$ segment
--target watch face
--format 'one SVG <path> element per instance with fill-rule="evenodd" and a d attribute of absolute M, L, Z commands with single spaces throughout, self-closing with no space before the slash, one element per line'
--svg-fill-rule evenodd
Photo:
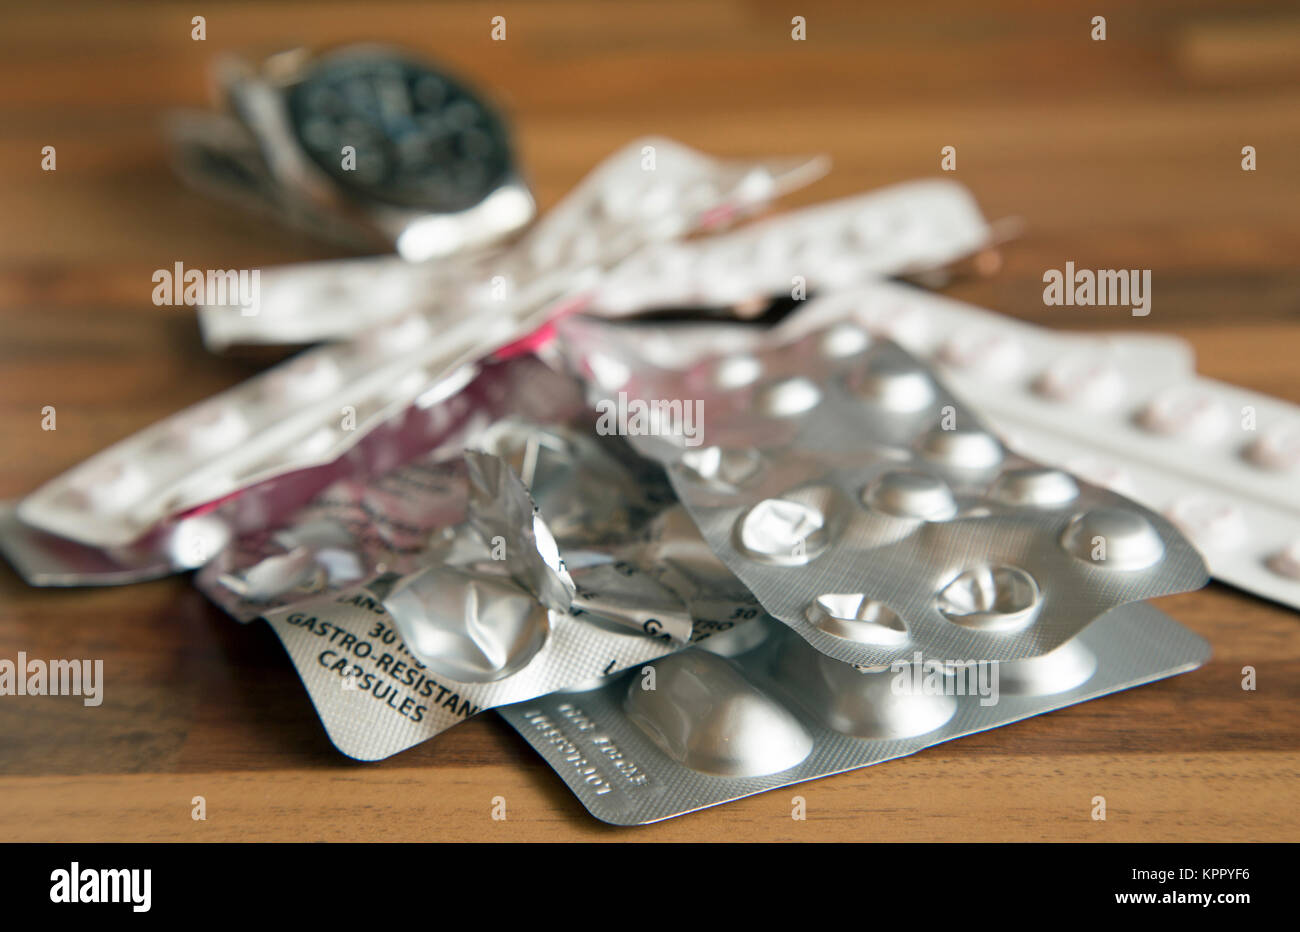
<path fill-rule="evenodd" d="M 504 182 L 511 165 L 507 134 L 501 118 L 462 84 L 436 71 L 393 56 L 377 54 L 324 60 L 288 92 L 288 107 L 294 131 L 314 162 L 341 185 L 364 197 L 399 206 L 452 213 L 473 206 Z"/>

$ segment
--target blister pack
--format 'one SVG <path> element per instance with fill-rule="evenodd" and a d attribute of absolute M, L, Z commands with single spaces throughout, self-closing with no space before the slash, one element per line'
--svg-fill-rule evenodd
<path fill-rule="evenodd" d="M 1197 376 L 1193 354 L 1183 341 L 1160 335 L 1080 334 L 1048 330 L 914 288 L 882 282 L 812 300 L 806 309 L 810 323 L 848 317 L 870 330 L 891 336 L 938 367 L 948 385 L 1021 452 L 1119 492 L 1168 517 L 1199 547 L 1214 577 L 1258 595 L 1300 608 L 1300 405 Z"/>
<path fill-rule="evenodd" d="M 562 423 L 585 411 L 584 398 L 572 378 L 528 355 L 482 365 L 480 374 L 461 391 L 426 409 L 414 409 L 399 423 L 374 432 L 345 457 L 326 468 L 288 475 L 234 497 L 204 515 L 224 522 L 236 534 L 225 549 L 210 551 L 198 579 L 199 587 L 237 619 L 247 621 L 290 601 L 340 590 L 391 573 L 405 574 L 418 568 L 434 531 L 464 520 L 468 486 L 461 455 L 471 442 L 483 447 L 483 437 L 492 425 L 508 417 L 528 422 Z"/>
<path fill-rule="evenodd" d="M 425 740 L 480 710 L 600 678 L 735 627 L 763 614 L 752 597 L 715 558 L 677 506 L 660 468 L 632 453 L 620 438 L 596 436 L 574 381 L 525 356 L 498 365 L 531 375 L 502 383 L 530 394 L 535 420 L 482 418 L 431 455 L 375 478 L 341 480 L 277 528 L 242 536 L 199 574 L 198 586 L 239 620 L 266 617 L 292 658 L 332 739 L 345 754 L 375 760 Z"/>
<path fill-rule="evenodd" d="M 423 569 L 405 577 L 388 575 L 331 596 L 301 601 L 264 613 L 294 663 L 333 742 L 346 755 L 367 760 L 383 758 L 430 737 L 484 709 L 597 678 L 677 649 L 691 634 L 688 619 L 684 639 L 676 642 L 663 626 L 649 630 L 574 609 L 575 586 L 541 517 L 535 514 L 525 489 L 504 462 L 487 454 L 466 453 L 465 461 L 473 487 L 464 522 L 444 527 L 432 543 Z"/>
<path fill-rule="evenodd" d="M 1008 661 L 1044 654 L 1071 638 L 1097 616 L 1120 604 L 1200 587 L 1207 580 L 1204 565 L 1193 546 L 1164 518 L 1116 494 L 1013 454 L 914 357 L 849 320 L 827 316 L 815 330 L 806 326 L 808 306 L 766 333 L 734 324 L 725 342 L 709 327 L 709 346 L 730 346 L 730 353 L 703 355 L 677 368 L 663 368 L 664 348 L 692 342 L 686 328 L 633 326 L 573 318 L 560 325 L 563 343 L 617 429 L 640 451 L 664 462 L 676 493 L 712 549 L 769 611 L 833 658 L 861 665 L 888 663 L 912 654 Z"/>
<path fill-rule="evenodd" d="M 621 826 L 651 823 L 743 797 L 908 755 L 933 745 L 1194 669 L 1210 655 L 1207 642 L 1148 604 L 1130 604 L 1112 610 L 1054 652 L 1032 659 L 987 666 L 909 662 L 863 671 L 825 656 L 773 621 L 762 621 L 634 670 L 595 690 L 549 695 L 500 710 L 501 714 L 544 758 L 595 818 Z"/>
<path fill-rule="evenodd" d="M 811 182 L 826 171 L 824 158 L 730 161 L 713 159 L 664 138 L 650 137 L 635 141 L 609 157 L 510 247 L 452 261 L 413 264 L 391 257 L 300 264 L 262 271 L 257 306 L 207 305 L 198 310 L 206 345 L 217 350 L 233 344 L 299 343 L 350 338 L 406 314 L 419 313 L 428 325 L 440 331 L 465 318 L 519 318 L 592 287 L 597 274 L 644 246 L 725 225 L 756 210 L 787 191 Z"/>
<path fill-rule="evenodd" d="M 941 268 L 990 244 L 991 232 L 968 190 L 951 181 L 927 180 L 902 184 L 785 213 L 718 236 L 678 243 L 661 243 L 637 252 L 611 270 L 600 282 L 587 313 L 611 316 L 651 308 L 735 305 L 763 296 L 843 288 L 873 278 Z"/>
<path fill-rule="evenodd" d="M 509 287 L 503 300 L 467 298 L 467 314 L 436 313 L 437 329 L 423 315 L 411 313 L 370 330 L 355 342 L 316 348 L 121 441 L 39 488 L 18 504 L 18 516 L 27 525 L 101 548 L 128 545 L 172 515 L 203 506 L 269 478 L 336 460 L 371 431 L 412 405 L 426 406 L 457 391 L 474 377 L 479 359 L 535 330 L 553 313 L 552 300 L 644 242 L 722 223 L 759 205 L 819 169 L 815 161 L 718 162 L 664 140 L 647 140 L 612 157 L 519 242 L 513 253 L 526 287 Z M 622 218 L 604 227 L 592 223 L 593 215 Z"/>

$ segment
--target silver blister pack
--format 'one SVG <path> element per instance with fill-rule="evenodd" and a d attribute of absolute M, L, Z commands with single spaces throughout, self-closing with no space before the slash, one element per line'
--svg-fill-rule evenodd
<path fill-rule="evenodd" d="M 550 695 L 499 710 L 509 723 L 539 752 L 594 817 L 620 826 L 651 823 L 777 788 L 902 757 L 940 743 L 1194 669 L 1209 657 L 1209 643 L 1152 607 L 1141 603 L 1115 608 L 1057 650 L 1037 658 L 984 667 L 909 662 L 863 671 L 821 654 L 781 625 L 767 620 L 628 672 L 597 690 Z M 707 648 L 723 648 L 728 657 Z"/>
<path fill-rule="evenodd" d="M 889 663 L 914 653 L 1008 661 L 1049 653 L 1113 606 L 1203 586 L 1208 577 L 1197 550 L 1166 519 L 1115 493 L 1014 455 L 916 359 L 851 322 L 830 320 L 808 333 L 797 312 L 769 333 L 734 325 L 723 343 L 719 326 L 706 329 L 710 346 L 728 345 L 732 352 L 691 354 L 689 328 L 633 327 L 573 318 L 559 328 L 565 344 L 616 428 L 642 452 L 664 462 L 676 493 L 718 555 L 769 611 L 835 659 L 862 665 Z M 666 369 L 674 352 L 681 365 Z"/>
<path fill-rule="evenodd" d="M 304 683 L 332 741 L 345 754 L 365 761 L 386 757 L 433 736 L 484 709 L 565 688 L 596 682 L 617 671 L 675 651 L 696 635 L 684 602 L 659 586 L 659 618 L 603 611 L 603 602 L 622 607 L 654 580 L 637 574 L 641 586 L 620 586 L 618 579 L 571 576 L 541 515 L 536 513 L 524 487 L 501 458 L 471 451 L 464 455 L 470 490 L 464 502 L 464 520 L 435 530 L 422 553 L 409 559 L 422 567 L 403 577 L 391 573 L 322 597 L 282 597 L 283 605 L 262 615 L 282 641 Z M 339 565 L 347 549 L 337 540 L 328 561 L 316 550 L 317 565 Z M 444 487 L 432 496 L 445 510 L 458 499 Z M 417 503 L 425 498 L 426 489 L 409 488 L 406 498 Z M 643 599 L 635 604 L 647 608 L 656 603 Z M 400 471 L 414 476 L 416 466 Z"/>
<path fill-rule="evenodd" d="M 616 671 L 655 658 L 760 617 L 761 609 L 708 549 L 673 499 L 662 469 L 636 455 L 618 438 L 596 436 L 574 381 L 526 356 L 500 365 L 532 374 L 525 388 L 512 378 L 502 383 L 513 390 L 541 393 L 530 404 L 539 422 L 518 417 L 482 422 L 433 454 L 380 476 L 338 482 L 276 529 L 240 536 L 197 578 L 200 589 L 242 621 L 262 615 L 283 641 L 333 742 L 346 754 L 363 759 L 381 759 L 432 736 L 486 708 L 600 680 Z"/>
<path fill-rule="evenodd" d="M 1199 548 L 1213 577 L 1266 598 L 1300 609 L 1300 495 L 1295 494 L 1300 468 L 1300 405 L 1199 376 L 1191 346 L 1175 336 L 1156 333 L 1082 333 L 1049 329 L 898 283 L 879 281 L 812 297 L 798 316 L 805 329 L 845 320 L 892 339 L 936 367 L 947 385 L 977 410 L 1019 452 L 1113 490 L 1165 515 Z"/>

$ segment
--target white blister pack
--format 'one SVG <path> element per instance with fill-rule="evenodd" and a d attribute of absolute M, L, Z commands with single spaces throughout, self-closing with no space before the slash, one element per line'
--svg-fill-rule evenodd
<path fill-rule="evenodd" d="M 647 245 L 730 224 L 786 192 L 813 181 L 825 172 L 825 159 L 715 160 L 665 138 L 650 137 L 635 141 L 609 157 L 512 246 L 451 261 L 412 263 L 389 257 L 300 264 L 261 271 L 259 300 L 255 306 L 213 305 L 200 307 L 199 318 L 206 345 L 217 350 L 233 344 L 299 343 L 350 338 L 403 315 L 419 313 L 431 327 L 441 330 L 465 318 L 518 317 L 591 288 L 600 272 Z"/>
<path fill-rule="evenodd" d="M 1014 455 L 920 363 L 895 344 L 874 338 L 860 326 L 815 304 L 801 309 L 769 332 L 732 324 L 728 336 L 706 327 L 708 347 L 728 346 L 731 352 L 691 355 L 689 328 L 618 324 L 574 317 L 560 325 L 561 340 L 612 421 L 642 453 L 664 461 L 675 491 L 714 551 L 770 612 L 835 659 L 863 665 L 889 663 L 919 651 L 927 658 L 1022 659 L 1049 652 L 1116 605 L 1200 587 L 1207 579 L 1199 554 L 1168 521 L 1120 495 Z M 675 365 L 664 368 L 669 347 L 675 349 Z"/>
<path fill-rule="evenodd" d="M 426 406 L 457 391 L 474 376 L 478 360 L 539 328 L 553 312 L 553 301 L 568 290 L 589 287 L 604 264 L 651 240 L 722 222 L 754 208 L 820 169 L 815 161 L 718 162 L 664 140 L 647 140 L 612 157 L 519 242 L 512 253 L 522 284 L 508 283 L 503 300 L 468 297 L 465 315 L 436 311 L 431 319 L 412 312 L 366 331 L 358 341 L 316 348 L 116 444 L 41 487 L 18 504 L 18 516 L 27 525 L 97 547 L 129 545 L 165 519 L 212 502 L 273 477 L 335 460 L 375 428 L 413 404 Z M 600 215 L 621 219 L 602 228 L 591 221 Z"/>
<path fill-rule="evenodd" d="M 1194 669 L 1209 657 L 1209 644 L 1148 604 L 1117 607 L 1048 655 L 984 668 L 946 668 L 908 663 L 862 671 L 824 656 L 769 619 L 631 671 L 594 690 L 550 695 L 500 710 L 501 714 L 544 758 L 595 818 L 618 825 L 647 824 L 781 787 L 898 758 L 934 745 Z"/>
<path fill-rule="evenodd" d="M 906 183 L 781 214 L 717 236 L 683 242 L 663 243 L 640 250 L 611 270 L 601 281 L 586 312 L 610 316 L 652 308 L 734 305 L 770 295 L 837 289 L 875 278 L 943 267 L 990 244 L 991 231 L 967 189 L 951 181 L 929 180 Z"/>
<path fill-rule="evenodd" d="M 1023 453 L 1109 487 L 1168 517 L 1199 547 L 1214 578 L 1300 610 L 1300 405 L 1197 376 L 1191 348 L 1178 339 L 1153 335 L 1090 335 L 1052 331 L 926 292 L 891 283 L 874 283 L 810 302 L 809 313 L 839 318 L 844 308 L 863 325 L 891 335 L 938 366 L 947 384 Z"/>

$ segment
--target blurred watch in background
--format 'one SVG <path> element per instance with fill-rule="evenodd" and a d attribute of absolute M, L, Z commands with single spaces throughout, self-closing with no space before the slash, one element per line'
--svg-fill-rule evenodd
<path fill-rule="evenodd" d="M 216 78 L 226 111 L 176 113 L 170 125 L 178 173 L 198 188 L 251 207 L 269 209 L 294 226 L 359 247 L 395 249 L 405 260 L 419 261 L 489 246 L 527 224 L 536 212 L 533 198 L 517 172 L 504 119 L 469 87 L 435 67 L 387 46 L 349 46 L 317 55 L 303 48 L 277 53 L 258 63 L 232 58 L 218 63 Z"/>

